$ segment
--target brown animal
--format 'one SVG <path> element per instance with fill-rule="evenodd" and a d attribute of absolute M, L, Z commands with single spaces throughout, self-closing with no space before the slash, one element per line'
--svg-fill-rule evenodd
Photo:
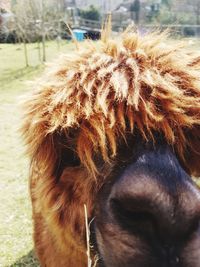
<path fill-rule="evenodd" d="M 84 203 L 87 207 L 88 219 L 92 220 L 90 237 L 92 258 L 98 255 L 97 266 L 116 267 L 127 266 L 142 267 L 200 267 L 200 192 L 190 177 L 200 175 L 200 54 L 185 49 L 184 45 L 168 41 L 166 34 L 155 33 L 142 36 L 129 29 L 114 40 L 104 33 L 101 42 L 97 44 L 87 41 L 76 52 L 63 56 L 37 84 L 35 89 L 25 103 L 25 116 L 23 130 L 31 160 L 30 185 L 33 208 L 34 232 L 35 248 L 42 267 L 83 267 L 87 265 Z"/>

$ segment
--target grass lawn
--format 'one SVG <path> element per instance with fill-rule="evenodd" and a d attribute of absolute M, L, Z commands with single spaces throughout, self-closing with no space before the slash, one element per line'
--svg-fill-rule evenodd
<path fill-rule="evenodd" d="M 23 46 L 19 45 L 4 44 L 0 44 L 0 138 L 0 226 L 0 267 L 38 266 L 33 256 L 31 208 L 28 190 L 28 181 L 27 177 L 29 165 L 28 161 L 24 154 L 23 144 L 18 131 L 20 124 L 20 111 L 18 105 L 20 95 L 22 95 L 28 90 L 25 81 L 33 79 L 41 73 L 44 67 L 43 65 L 38 66 L 38 53 L 36 44 L 29 44 L 28 49 L 29 53 L 30 67 L 24 68 Z M 48 61 L 56 57 L 59 53 L 55 42 L 47 42 L 47 57 Z M 71 43 L 62 42 L 60 52 L 70 51 L 75 46 Z"/>
<path fill-rule="evenodd" d="M 18 107 L 19 97 L 27 91 L 26 81 L 33 79 L 41 73 L 45 66 L 39 64 L 37 44 L 28 44 L 28 50 L 30 67 L 26 68 L 23 53 L 23 46 L 19 45 L 0 44 L 0 138 L 0 227 L 0 267 L 10 267 L 29 266 L 34 267 L 39 266 L 33 256 L 31 208 L 28 190 L 28 179 L 27 179 L 29 164 L 27 159 L 24 155 L 24 147 L 18 131 L 20 124 L 20 112 Z M 47 58 L 49 62 L 59 54 L 56 42 L 47 42 Z M 60 52 L 73 50 L 73 43 L 61 42 Z M 195 46 L 198 50 L 200 47 L 200 41 L 196 40 L 187 41 L 190 47 Z"/>

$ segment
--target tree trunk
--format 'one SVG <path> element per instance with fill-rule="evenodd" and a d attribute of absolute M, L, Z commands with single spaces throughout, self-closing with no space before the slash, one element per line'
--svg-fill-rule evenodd
<path fill-rule="evenodd" d="M 45 32 L 44 17 L 44 0 L 42 0 L 42 17 L 41 15 L 42 20 L 41 24 L 42 28 L 41 26 L 42 34 L 42 46 L 43 56 L 42 61 L 45 62 L 46 60 L 46 49 L 45 45 L 46 37 Z"/>
<path fill-rule="evenodd" d="M 58 25 L 58 34 L 56 39 L 57 43 L 57 47 L 58 51 L 60 51 L 60 47 L 61 35 L 62 34 L 61 31 L 61 24 L 59 20 Z"/>
<path fill-rule="evenodd" d="M 60 35 L 58 35 L 56 39 L 57 45 L 57 49 L 59 53 L 60 51 Z"/>
<path fill-rule="evenodd" d="M 42 33 L 42 48 L 43 54 L 42 61 L 45 62 L 46 62 L 46 49 L 45 44 L 46 38 L 45 33 Z"/>
<path fill-rule="evenodd" d="M 25 60 L 26 67 L 30 66 L 29 65 L 28 57 L 27 44 L 25 39 L 23 39 L 24 52 Z"/>
<path fill-rule="evenodd" d="M 38 56 L 39 62 L 41 62 L 41 54 L 40 41 L 37 42 Z"/>
<path fill-rule="evenodd" d="M 196 24 L 199 25 L 200 25 L 200 3 L 197 3 L 196 12 Z"/>
<path fill-rule="evenodd" d="M 135 12 L 131 11 L 131 20 L 134 21 L 134 13 Z"/>
<path fill-rule="evenodd" d="M 135 14 L 135 20 L 136 24 L 139 24 L 140 12 L 141 11 L 136 11 Z"/>

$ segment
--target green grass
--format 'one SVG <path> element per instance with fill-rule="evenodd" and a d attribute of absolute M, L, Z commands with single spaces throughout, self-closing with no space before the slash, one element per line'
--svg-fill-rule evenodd
<path fill-rule="evenodd" d="M 29 164 L 28 160 L 24 155 L 24 147 L 18 129 L 20 126 L 20 110 L 18 106 L 19 98 L 22 95 L 28 90 L 26 83 L 27 80 L 32 80 L 42 72 L 44 66 L 39 64 L 36 44 L 29 44 L 28 49 L 29 53 L 30 67 L 24 68 L 23 46 L 19 45 L 0 44 L 0 133 L 0 266 L 9 267 L 29 266 L 34 267 L 39 266 L 33 255 L 32 231 L 31 208 L 28 189 L 28 172 Z M 56 57 L 58 53 L 56 42 L 48 42 L 47 47 L 47 57 L 48 61 Z M 62 42 L 61 47 L 61 52 L 72 50 L 74 46 L 70 43 Z"/>
<path fill-rule="evenodd" d="M 1 61 L 0 68 L 0 81 L 3 82 L 14 80 L 17 78 L 22 77 L 27 74 L 38 68 L 38 66 L 40 63 L 38 52 L 37 44 L 33 43 L 28 45 L 28 55 L 29 63 L 30 67 L 26 68 L 25 65 L 25 61 L 24 54 L 23 45 L 15 44 L 17 45 L 9 44 L 0 44 L 0 57 Z M 56 54 L 64 52 L 72 49 L 73 46 L 68 43 L 65 41 L 61 41 L 60 44 L 60 51 L 58 50 L 57 43 L 52 41 L 51 41 L 46 44 L 46 56 L 48 61 L 53 59 L 54 58 Z"/>

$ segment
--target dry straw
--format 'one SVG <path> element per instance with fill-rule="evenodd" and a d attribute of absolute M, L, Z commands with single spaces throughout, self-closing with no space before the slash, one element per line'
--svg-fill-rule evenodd
<path fill-rule="evenodd" d="M 96 267 L 97 265 L 98 260 L 98 256 L 93 257 L 93 262 L 94 262 L 92 265 L 92 260 L 90 251 L 91 247 L 90 242 L 90 225 L 92 221 L 91 221 L 89 225 L 88 220 L 87 206 L 84 203 L 84 211 L 85 221 L 86 237 L 86 245 L 87 249 L 86 253 L 87 257 L 87 267 Z"/>

